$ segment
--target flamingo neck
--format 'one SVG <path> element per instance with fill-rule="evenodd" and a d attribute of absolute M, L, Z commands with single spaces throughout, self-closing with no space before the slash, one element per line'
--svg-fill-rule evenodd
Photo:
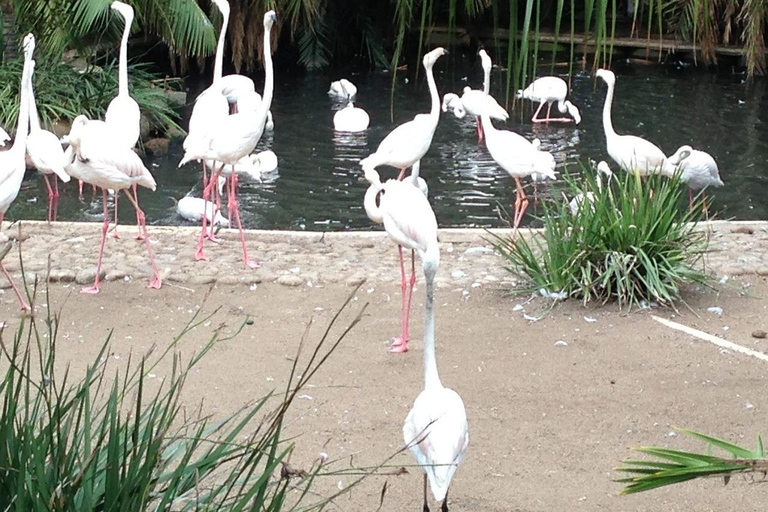
<path fill-rule="evenodd" d="M 611 112 L 614 93 L 615 83 L 613 84 L 608 84 L 608 90 L 607 92 L 603 110 L 603 123 L 606 139 L 612 138 L 616 136 L 616 133 L 613 127 L 611 117 Z"/>
<path fill-rule="evenodd" d="M 223 77 L 223 57 L 226 34 L 228 26 L 229 13 L 228 10 L 220 10 L 223 17 L 223 21 L 217 44 L 214 66 L 214 75 L 213 79 L 214 83 Z"/>
<path fill-rule="evenodd" d="M 491 121 L 487 108 L 484 108 L 488 102 L 490 87 L 490 70 L 484 70 L 484 81 L 483 86 L 484 96 L 483 98 L 484 104 L 481 109 L 481 125 L 486 138 L 486 143 L 488 142 L 488 138 L 494 136 L 496 131 Z"/>
<path fill-rule="evenodd" d="M 428 66 L 425 66 L 427 75 L 428 86 L 430 91 L 431 101 L 431 107 L 430 116 L 435 126 L 438 124 L 440 112 L 440 100 L 433 72 L 433 63 Z"/>
<path fill-rule="evenodd" d="M 21 83 L 20 102 L 20 106 L 14 143 L 11 150 L 25 151 L 27 138 L 29 130 L 29 112 L 30 102 L 29 98 L 30 82 L 30 59 L 25 59 L 22 75 Z M 22 166 L 22 170 L 26 168 Z"/>
<path fill-rule="evenodd" d="M 424 383 L 425 389 L 434 389 L 443 387 L 439 377 L 436 360 L 435 347 L 435 322 L 434 299 L 434 280 L 439 264 L 439 254 L 436 243 L 430 245 L 423 257 L 422 267 L 425 275 L 426 287 L 425 314 L 424 343 Z"/>
<path fill-rule="evenodd" d="M 274 79 L 273 66 L 271 52 L 271 27 L 265 27 L 263 44 L 264 48 L 265 68 L 265 83 L 262 101 L 259 106 L 258 115 L 257 117 L 262 127 L 263 127 L 266 121 L 267 115 L 271 107 L 271 102 L 273 97 L 274 87 Z"/>
<path fill-rule="evenodd" d="M 34 89 L 31 83 L 31 79 L 30 78 L 29 97 L 29 118 L 31 127 L 30 132 L 40 131 L 41 125 L 39 120 L 38 113 L 36 105 L 36 101 L 34 93 Z"/>
<path fill-rule="evenodd" d="M 126 96 L 130 93 L 128 92 L 127 47 L 128 41 L 133 19 L 133 14 L 128 14 L 125 18 L 125 24 L 121 42 L 119 60 L 119 85 L 118 96 Z"/>

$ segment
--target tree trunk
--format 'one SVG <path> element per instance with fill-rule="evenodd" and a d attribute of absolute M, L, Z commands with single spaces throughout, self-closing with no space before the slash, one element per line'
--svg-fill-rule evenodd
<path fill-rule="evenodd" d="M 16 20 L 12 5 L 8 5 L 8 2 L 1 2 L 0 7 L 2 10 L 2 60 L 5 62 L 18 58 L 19 54 L 18 43 L 19 41 Z"/>

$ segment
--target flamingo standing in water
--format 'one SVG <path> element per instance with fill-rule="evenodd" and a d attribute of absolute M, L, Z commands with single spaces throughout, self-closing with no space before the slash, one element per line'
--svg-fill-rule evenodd
<path fill-rule="evenodd" d="M 83 114 L 74 119 L 68 138 L 70 145 L 66 152 L 68 163 L 66 170 L 71 176 L 103 189 L 103 212 L 104 218 L 95 279 L 94 284 L 81 290 L 84 293 L 94 294 L 100 292 L 100 274 L 105 243 L 110 222 L 107 197 L 109 188 L 118 192 L 122 190 L 126 190 L 126 195 L 135 208 L 154 274 L 148 287 L 157 289 L 161 288 L 161 278 L 156 265 L 145 222 L 145 216 L 136 199 L 128 189 L 135 184 L 143 186 L 154 191 L 156 187 L 156 182 L 137 154 L 119 141 L 119 135 L 106 121 L 90 120 Z"/>
<path fill-rule="evenodd" d="M 515 212 L 513 222 L 513 239 L 516 235 L 520 222 L 528 204 L 528 200 L 523 190 L 520 178 L 530 176 L 536 172 L 553 180 L 556 180 L 554 157 L 548 152 L 540 150 L 538 141 L 530 142 L 523 137 L 513 132 L 505 130 L 498 130 L 494 127 L 486 110 L 483 110 L 481 120 L 486 138 L 486 145 L 491 155 L 498 165 L 508 172 L 516 181 L 516 191 Z M 479 51 L 484 71 L 484 90 L 487 95 L 490 89 L 490 77 L 492 66 L 491 59 L 483 49 Z"/>
<path fill-rule="evenodd" d="M 403 245 L 398 244 L 399 257 L 401 273 L 401 336 L 394 338 L 390 351 L 396 353 L 402 353 L 408 350 L 407 343 L 409 339 L 409 321 L 412 295 L 416 281 L 414 249 L 411 250 L 411 273 L 410 282 L 406 285 L 406 274 L 403 253 Z M 364 199 L 364 208 L 369 219 L 378 224 L 382 224 L 384 220 L 380 207 L 380 198 L 379 189 L 373 184 L 367 189 Z M 424 179 L 419 177 L 420 162 L 416 162 L 412 167 L 411 177 L 403 182 L 409 183 L 421 192 L 424 196 L 428 198 L 428 188 Z"/>
<path fill-rule="evenodd" d="M 460 98 L 456 95 L 452 93 L 446 94 L 443 99 L 443 110 L 444 112 L 458 101 L 462 104 L 463 109 L 460 110 L 453 106 L 454 115 L 459 118 L 464 117 L 462 111 L 471 115 L 475 118 L 478 136 L 478 143 L 482 141 L 484 137 L 481 121 L 481 115 L 484 108 L 488 110 L 489 116 L 493 119 L 505 121 L 509 118 L 509 115 L 503 107 L 490 95 L 486 96 L 482 90 L 474 90 L 467 86 L 463 89 L 463 93 Z"/>
<path fill-rule="evenodd" d="M 240 159 L 252 152 L 263 133 L 274 90 L 274 81 L 270 39 L 271 29 L 277 19 L 274 11 L 268 11 L 264 16 L 265 89 L 263 99 L 254 110 L 239 110 L 235 114 L 224 116 L 216 126 L 208 126 L 208 130 L 188 144 L 189 136 L 184 146 L 185 152 L 179 167 L 192 160 L 200 160 L 211 159 L 219 162 L 219 169 L 214 173 L 205 188 L 203 198 L 208 201 L 212 188 L 216 187 L 221 168 L 227 164 L 236 165 Z M 240 232 L 244 262 L 249 268 L 257 268 L 261 266 L 248 257 L 246 245 L 234 189 L 230 203 Z M 196 260 L 205 259 L 203 248 L 207 216 L 203 216 L 203 227 L 196 251 Z M 232 182 L 236 191 L 237 173 L 233 173 Z"/>
<path fill-rule="evenodd" d="M 663 171 L 667 163 L 666 156 L 658 146 L 640 137 L 632 135 L 618 135 L 612 126 L 611 111 L 615 88 L 616 76 L 612 71 L 605 69 L 599 69 L 595 74 L 604 80 L 608 88 L 603 110 L 603 123 L 606 140 L 607 151 L 613 160 L 624 170 L 637 173 L 643 176 Z"/>
<path fill-rule="evenodd" d="M 581 120 L 580 112 L 576 106 L 566 99 L 568 91 L 568 85 L 563 79 L 553 76 L 544 76 L 533 81 L 525 90 L 518 90 L 517 94 L 517 98 L 523 98 L 540 103 L 532 118 L 532 122 L 537 123 L 560 122 L 575 122 L 575 124 L 579 124 Z M 558 109 L 560 113 L 567 113 L 572 117 L 556 118 L 550 117 L 552 103 L 557 103 Z M 538 117 L 541 110 L 546 103 L 547 107 L 547 114 L 546 118 L 542 119 Z"/>
<path fill-rule="evenodd" d="M 395 242 L 417 252 L 421 261 L 426 283 L 424 342 L 424 390 L 419 394 L 403 425 L 403 439 L 424 472 L 424 511 L 428 512 L 427 493 L 427 481 L 436 500 L 442 502 L 442 511 L 447 512 L 447 494 L 452 478 L 466 451 L 469 441 L 468 426 L 464 404 L 458 393 L 442 385 L 437 369 L 435 346 L 434 280 L 439 266 L 439 248 L 437 238 L 437 224 L 434 213 L 426 197 L 418 188 L 396 180 L 389 180 L 383 185 L 376 171 L 366 167 L 364 175 L 376 192 L 377 202 L 386 231 Z"/>
<path fill-rule="evenodd" d="M 63 148 L 59 139 L 56 135 L 49 131 L 42 129 L 39 121 L 33 86 L 30 82 L 29 99 L 29 108 L 30 130 L 27 142 L 26 151 L 34 167 L 43 175 L 48 192 L 48 221 L 56 221 L 56 211 L 59 197 L 58 178 L 65 183 L 70 182 L 70 177 L 63 168 L 66 162 Z M 50 186 L 49 175 L 53 180 L 53 187 Z"/>
<path fill-rule="evenodd" d="M 10 149 L 0 153 L 0 231 L 6 212 L 18 195 L 24 176 L 26 168 L 25 158 L 27 137 L 29 128 L 29 118 L 31 79 L 34 67 L 33 55 L 35 44 L 35 40 L 33 34 L 28 34 L 23 41 L 24 63 L 20 88 L 20 106 L 14 143 Z M 21 305 L 22 310 L 29 312 L 31 308 L 13 281 L 4 264 L 0 261 L 0 269 L 11 285 Z"/>
<path fill-rule="evenodd" d="M 114 1 L 109 7 L 118 12 L 124 19 L 124 28 L 120 46 L 118 78 L 118 95 L 109 103 L 105 116 L 105 121 L 110 126 L 117 137 L 117 142 L 132 150 L 138 141 L 140 134 L 141 115 L 139 105 L 129 94 L 127 45 L 135 12 L 131 6 L 119 1 Z M 114 195 L 114 227 L 111 237 L 120 238 L 117 228 L 118 220 L 118 204 L 119 194 Z M 137 211 L 137 223 L 138 231 L 136 239 L 141 241 L 144 237 Z M 138 201 L 137 186 L 134 182 L 133 187 L 134 200 Z"/>

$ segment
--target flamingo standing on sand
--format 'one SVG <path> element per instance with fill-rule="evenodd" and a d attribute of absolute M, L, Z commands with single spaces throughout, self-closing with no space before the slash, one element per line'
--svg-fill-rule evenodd
<path fill-rule="evenodd" d="M 397 243 L 416 251 L 421 261 L 426 283 L 424 342 L 424 390 L 419 394 L 403 425 L 403 439 L 424 472 L 424 511 L 429 512 L 427 500 L 427 481 L 436 500 L 442 502 L 442 511 L 447 512 L 447 495 L 452 478 L 466 451 L 469 441 L 468 426 L 464 404 L 458 393 L 442 385 L 437 368 L 435 348 L 434 279 L 439 266 L 439 248 L 437 238 L 437 224 L 434 213 L 426 197 L 415 187 L 397 180 L 389 180 L 383 185 L 376 171 L 366 167 L 365 176 L 375 190 L 380 211 L 387 234 Z"/>
<path fill-rule="evenodd" d="M 401 275 L 401 336 L 394 338 L 390 351 L 396 353 L 406 352 L 409 339 L 409 323 L 412 295 L 416 281 L 414 249 L 411 250 L 411 274 L 410 281 L 406 285 L 406 274 L 403 253 L 403 246 L 398 243 L 398 247 Z M 382 224 L 384 220 L 380 207 L 380 198 L 379 189 L 373 184 L 368 188 L 364 197 L 364 208 L 369 219 L 378 224 Z M 416 162 L 412 167 L 412 173 L 410 178 L 402 182 L 409 183 L 421 192 L 424 196 L 428 198 L 428 188 L 426 182 L 419 176 L 420 162 Z"/>
<path fill-rule="evenodd" d="M 568 85 L 563 79 L 553 76 L 544 76 L 533 81 L 525 90 L 518 90 L 516 97 L 527 99 L 540 103 L 532 118 L 532 122 L 537 123 L 562 122 L 575 122 L 575 124 L 579 124 L 581 120 L 580 112 L 576 106 L 566 99 L 568 92 Z M 553 103 L 557 103 L 559 112 L 563 114 L 567 112 L 572 117 L 556 118 L 550 118 L 551 108 Z M 545 104 L 547 105 L 547 114 L 545 119 L 537 117 Z"/>
<path fill-rule="evenodd" d="M 613 160 L 624 170 L 637 173 L 642 176 L 663 171 L 666 165 L 666 156 L 658 146 L 640 137 L 632 135 L 618 135 L 612 126 L 611 111 L 615 88 L 616 76 L 612 71 L 605 69 L 599 69 L 595 74 L 604 80 L 608 88 L 603 110 L 603 123 L 606 140 L 607 151 Z"/>
<path fill-rule="evenodd" d="M 118 192 L 122 190 L 126 190 L 126 195 L 135 208 L 149 257 L 153 273 L 149 288 L 159 289 L 161 285 L 161 278 L 156 265 L 145 222 L 145 216 L 136 199 L 128 189 L 135 184 L 143 186 L 154 191 L 156 187 L 156 182 L 137 154 L 119 141 L 119 135 L 106 121 L 90 120 L 83 114 L 74 119 L 68 138 L 70 145 L 66 152 L 68 164 L 65 168 L 70 175 L 103 190 L 103 212 L 104 218 L 95 279 L 94 284 L 81 290 L 84 293 L 94 294 L 100 292 L 100 277 L 104 248 L 110 221 L 109 217 L 107 197 L 109 188 Z"/>
<path fill-rule="evenodd" d="M 141 115 L 139 105 L 129 94 L 127 46 L 132 24 L 134 17 L 134 11 L 131 6 L 119 1 L 115 1 L 110 4 L 111 9 L 116 11 L 124 18 L 124 28 L 120 45 L 118 79 L 118 95 L 109 103 L 105 115 L 105 122 L 110 126 L 117 137 L 117 142 L 132 150 L 138 141 L 140 134 Z M 119 194 L 114 195 L 114 228 L 110 236 L 120 238 L 117 228 L 118 222 L 118 204 Z M 137 211 L 137 223 L 138 231 L 136 239 L 141 241 L 144 235 L 139 220 Z M 134 182 L 133 189 L 134 199 L 138 200 L 137 186 Z"/>
<path fill-rule="evenodd" d="M 48 221 L 55 221 L 59 196 L 58 179 L 66 183 L 70 181 L 70 177 L 64 169 L 66 161 L 62 145 L 58 137 L 51 132 L 41 128 L 35 98 L 33 86 L 30 82 L 29 99 L 29 108 L 30 130 L 27 142 L 26 151 L 33 165 L 43 176 L 48 192 Z M 53 187 L 50 186 L 49 175 L 53 180 Z"/>
<path fill-rule="evenodd" d="M 255 110 L 240 110 L 234 114 L 223 117 L 217 125 L 211 126 L 199 137 L 184 147 L 185 153 L 179 165 L 179 167 L 192 160 L 212 159 L 220 163 L 219 168 L 212 176 L 204 190 L 203 199 L 208 200 L 212 189 L 216 186 L 222 166 L 228 164 L 235 165 L 242 158 L 252 152 L 263 133 L 274 90 L 274 81 L 270 39 L 271 29 L 277 19 L 274 11 L 268 11 L 264 16 L 265 85 L 263 98 Z M 237 174 L 233 172 L 232 183 L 234 187 L 230 203 L 240 232 L 244 262 L 249 268 L 259 268 L 259 264 L 251 260 L 248 256 L 235 193 L 237 182 Z M 207 217 L 203 216 L 203 228 L 198 243 L 195 256 L 197 260 L 205 259 L 203 248 Z"/>
<path fill-rule="evenodd" d="M 481 120 L 486 138 L 486 145 L 491 155 L 498 165 L 508 172 L 515 180 L 516 186 L 515 212 L 513 222 L 513 238 L 515 237 L 523 215 L 528 205 L 528 201 L 519 178 L 530 176 L 536 172 L 553 180 L 556 180 L 554 157 L 548 152 L 540 150 L 538 140 L 531 142 L 516 133 L 505 130 L 498 130 L 493 126 L 487 111 L 483 110 Z M 490 89 L 490 77 L 492 66 L 491 59 L 483 49 L 479 51 L 484 71 L 484 90 L 487 95 Z"/>
<path fill-rule="evenodd" d="M 25 158 L 27 137 L 29 128 L 29 117 L 31 82 L 31 77 L 34 67 L 33 55 L 35 44 L 35 40 L 33 34 L 27 34 L 23 41 L 24 63 L 20 88 L 20 106 L 14 143 L 10 149 L 0 153 L 0 231 L 6 212 L 18 195 L 24 176 L 26 168 Z M 11 285 L 21 305 L 23 311 L 30 312 L 31 308 L 13 281 L 4 264 L 0 261 L 0 269 Z"/>

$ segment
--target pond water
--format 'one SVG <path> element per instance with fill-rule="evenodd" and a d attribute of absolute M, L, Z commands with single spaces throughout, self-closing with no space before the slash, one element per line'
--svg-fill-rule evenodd
<path fill-rule="evenodd" d="M 401 76 L 395 92 L 395 123 L 390 121 L 390 75 L 383 73 L 347 76 L 359 87 L 356 105 L 370 113 L 371 127 L 365 135 L 335 135 L 331 124 L 335 106 L 326 93 L 330 80 L 326 75 L 308 73 L 288 76 L 277 69 L 273 111 L 276 129 L 262 139 L 257 149 L 271 148 L 279 156 L 279 175 L 263 184 L 241 181 L 240 202 L 245 228 L 327 230 L 363 229 L 372 226 L 361 206 L 367 183 L 361 181 L 359 160 L 373 151 L 394 126 L 430 109 L 429 96 L 423 73 L 406 83 Z M 683 143 L 707 151 L 716 158 L 725 187 L 709 191 L 714 197 L 714 210 L 719 218 L 768 219 L 768 124 L 768 98 L 765 80 L 746 83 L 743 75 L 709 74 L 686 68 L 616 65 L 617 87 L 613 116 L 616 131 L 647 137 L 670 155 Z M 513 179 L 495 165 L 483 144 L 478 145 L 473 119 L 458 120 L 451 114 L 442 114 L 432 145 L 420 168 L 430 187 L 430 199 L 441 227 L 505 226 L 495 212 L 498 202 L 509 209 L 514 195 Z M 532 125 L 532 103 L 518 105 L 507 123 L 496 122 L 496 127 L 511 129 L 529 138 L 539 137 L 545 150 L 552 151 L 562 172 L 566 163 L 572 172 L 577 172 L 576 159 L 605 159 L 614 167 L 605 150 L 601 114 L 606 88 L 586 71 L 575 71 L 570 99 L 580 108 L 583 119 L 581 125 Z M 173 144 L 168 157 L 144 159 L 158 182 L 158 191 L 140 190 L 140 200 L 150 224 L 181 224 L 170 197 L 180 198 L 191 191 L 200 196 L 199 165 L 176 166 L 181 157 L 180 141 Z M 43 181 L 37 173 L 29 172 L 18 197 L 7 217 L 45 219 L 47 198 Z M 483 72 L 478 65 L 451 63 L 445 59 L 435 65 L 439 93 L 460 92 L 466 84 L 480 89 Z M 82 203 L 77 200 L 76 185 L 65 186 L 59 208 L 59 220 L 101 220 L 100 198 Z M 504 74 L 494 69 L 492 93 L 502 101 Z M 132 222 L 135 218 L 125 200 L 120 223 Z M 395 169 L 380 168 L 383 177 L 395 176 Z M 528 213 L 537 213 L 533 202 Z M 258 90 L 263 79 L 256 77 Z"/>

